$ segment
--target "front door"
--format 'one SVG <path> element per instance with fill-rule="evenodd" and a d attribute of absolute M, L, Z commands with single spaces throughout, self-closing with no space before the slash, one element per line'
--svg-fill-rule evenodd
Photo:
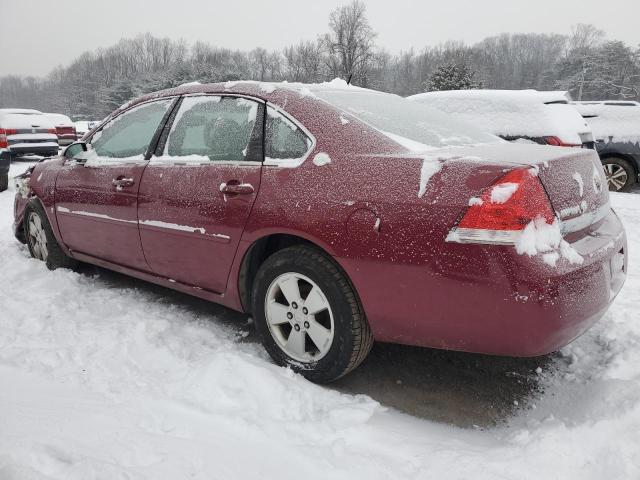
<path fill-rule="evenodd" d="M 156 153 L 144 172 L 140 187 L 138 213 L 142 247 L 148 264 L 156 274 L 187 284 L 218 293 L 225 291 L 228 276 L 242 233 L 258 191 L 261 180 L 263 104 L 255 100 L 230 96 L 203 95 L 184 97 L 165 141 L 163 137 Z"/>
<path fill-rule="evenodd" d="M 73 145 L 64 153 L 67 159 L 56 180 L 55 208 L 60 232 L 64 243 L 73 251 L 139 270 L 148 270 L 142 251 L 138 229 L 137 206 L 137 195 L 144 169 L 147 163 L 146 157 L 148 148 L 165 115 L 174 101 L 172 98 L 139 105 L 114 118 L 88 140 L 87 151 L 83 150 L 79 144 Z"/>

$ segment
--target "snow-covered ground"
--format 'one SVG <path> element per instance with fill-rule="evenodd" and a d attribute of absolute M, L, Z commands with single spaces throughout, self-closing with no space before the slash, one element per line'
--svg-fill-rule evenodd
<path fill-rule="evenodd" d="M 640 479 L 640 263 L 640 211 L 637 194 L 612 194 L 612 203 L 625 222 L 630 242 L 630 273 L 623 291 L 603 321 L 548 362 L 539 376 L 543 392 L 525 405 L 519 405 L 503 425 L 485 429 L 465 429 L 412 417 L 385 407 L 367 396 L 340 393 L 331 388 L 316 386 L 289 371 L 271 364 L 259 345 L 241 340 L 249 326 L 218 320 L 207 311 L 170 301 L 142 283 L 116 276 L 112 282 L 93 272 L 48 271 L 43 264 L 32 259 L 11 234 L 13 190 L 0 195 L 0 480 L 79 479 L 310 479 L 465 478 L 484 479 Z M 25 163 L 13 166 L 13 175 L 26 168 Z"/>

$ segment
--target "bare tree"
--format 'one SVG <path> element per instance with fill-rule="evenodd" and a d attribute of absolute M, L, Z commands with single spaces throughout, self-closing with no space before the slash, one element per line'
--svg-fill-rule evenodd
<path fill-rule="evenodd" d="M 338 7 L 330 15 L 329 24 L 330 32 L 323 39 L 329 55 L 328 66 L 331 71 L 344 78 L 353 78 L 355 83 L 366 84 L 367 80 L 367 73 L 374 54 L 374 40 L 376 35 L 366 17 L 366 7 L 364 3 L 358 0 L 353 0 L 350 4 Z"/>

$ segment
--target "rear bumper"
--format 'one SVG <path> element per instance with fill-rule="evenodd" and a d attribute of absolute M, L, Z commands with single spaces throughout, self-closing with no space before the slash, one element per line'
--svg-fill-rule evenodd
<path fill-rule="evenodd" d="M 29 155 L 52 156 L 57 155 L 58 151 L 58 147 L 56 144 L 55 146 L 51 145 L 41 146 L 37 144 L 20 144 L 24 146 L 10 146 L 10 152 L 12 156 Z"/>
<path fill-rule="evenodd" d="M 627 264 L 627 246 L 625 232 L 616 214 L 611 211 L 589 238 L 572 244 L 585 260 L 580 266 L 561 259 L 555 268 L 545 264 L 540 256 L 518 255 L 513 246 L 456 245 L 457 254 L 437 258 L 428 267 L 388 264 L 378 267 L 375 262 L 351 265 L 349 260 L 340 259 L 357 289 L 376 340 L 390 342 L 479 353 L 520 357 L 537 356 L 553 352 L 566 345 L 582 334 L 603 316 L 624 283 Z"/>

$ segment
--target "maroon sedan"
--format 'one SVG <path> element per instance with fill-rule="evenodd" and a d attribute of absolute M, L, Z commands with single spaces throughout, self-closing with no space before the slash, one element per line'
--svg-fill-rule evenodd
<path fill-rule="evenodd" d="M 290 366 L 315 382 L 332 381 L 353 369 L 366 357 L 374 340 L 499 355 L 536 356 L 556 350 L 579 336 L 604 314 L 624 282 L 627 253 L 625 230 L 610 207 L 605 177 L 594 150 L 508 144 L 399 96 L 351 87 L 336 81 L 320 85 L 295 85 L 248 82 L 186 86 L 145 96 L 118 109 L 85 140 L 69 146 L 61 157 L 39 163 L 19 180 L 15 209 L 15 231 L 36 258 L 45 261 L 49 268 L 71 267 L 78 261 L 99 265 L 250 313 L 267 350 L 277 363 Z"/>

